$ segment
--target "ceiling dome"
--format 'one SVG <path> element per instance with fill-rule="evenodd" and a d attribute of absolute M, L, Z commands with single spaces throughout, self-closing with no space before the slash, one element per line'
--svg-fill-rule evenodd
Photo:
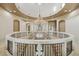
<path fill-rule="evenodd" d="M 18 10 L 24 14 L 32 17 L 38 17 L 40 13 L 41 17 L 47 17 L 53 15 L 57 13 L 63 8 L 65 4 L 63 3 L 17 3 L 15 4 Z"/>

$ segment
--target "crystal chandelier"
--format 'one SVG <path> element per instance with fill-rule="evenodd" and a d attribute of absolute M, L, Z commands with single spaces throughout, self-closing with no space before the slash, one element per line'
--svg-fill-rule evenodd
<path fill-rule="evenodd" d="M 38 18 L 33 22 L 34 27 L 32 28 L 38 32 L 41 32 L 47 30 L 45 28 L 46 28 L 47 22 L 43 19 L 43 17 L 42 18 L 40 13 L 40 8 L 39 8 L 39 15 L 38 15 Z M 40 6 L 39 6 L 40 7 Z"/>
<path fill-rule="evenodd" d="M 39 17 L 37 18 L 38 19 L 33 22 L 38 24 L 47 23 L 44 19 L 43 21 L 43 19 L 40 15 L 39 13 Z"/>
<path fill-rule="evenodd" d="M 47 23 L 43 18 L 40 13 L 40 4 L 39 7 L 39 13 L 38 18 L 33 22 L 38 24 Z"/>

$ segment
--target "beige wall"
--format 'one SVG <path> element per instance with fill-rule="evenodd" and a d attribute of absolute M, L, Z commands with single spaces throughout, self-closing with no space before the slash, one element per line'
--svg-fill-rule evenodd
<path fill-rule="evenodd" d="M 13 21 L 11 14 L 10 14 L 2 9 L 1 7 L 0 10 L 0 40 L 5 38 L 5 35 L 11 33 L 12 33 L 13 29 L 12 27 L 13 25 L 12 21 Z"/>
<path fill-rule="evenodd" d="M 22 27 L 25 25 L 25 22 L 21 20 L 22 18 L 14 15 L 6 11 L 1 8 L 0 9 L 0 40 L 2 40 L 6 38 L 4 37 L 8 34 L 12 33 L 13 31 L 13 20 L 17 19 L 18 21 L 19 19 L 21 26 L 20 24 L 21 28 L 20 26 L 22 32 L 23 31 L 25 30 L 22 30 L 26 27 Z"/>
<path fill-rule="evenodd" d="M 79 9 L 77 9 L 77 10 L 69 14 L 67 18 L 66 19 L 66 32 L 73 34 L 75 37 L 74 41 L 75 40 L 77 42 L 79 42 Z"/>

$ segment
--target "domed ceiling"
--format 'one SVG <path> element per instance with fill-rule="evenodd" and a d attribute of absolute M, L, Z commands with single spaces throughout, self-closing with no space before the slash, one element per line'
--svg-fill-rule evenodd
<path fill-rule="evenodd" d="M 22 20 L 26 21 L 32 21 L 37 20 L 37 19 L 39 15 L 40 14 L 43 19 L 49 21 L 51 19 L 66 15 L 78 8 L 79 8 L 79 4 L 77 3 L 64 3 L 66 4 L 62 3 L 0 3 L 0 7 L 1 7 L 8 12 L 21 17 L 23 18 L 27 18 Z M 27 19 L 28 20 L 26 20 L 26 19 Z"/>
<path fill-rule="evenodd" d="M 42 17 L 47 17 L 55 14 L 59 12 L 65 5 L 64 3 L 18 3 L 16 4 L 15 4 L 18 10 L 22 12 L 23 14 L 33 17 L 38 17 L 40 13 L 41 18 Z"/>

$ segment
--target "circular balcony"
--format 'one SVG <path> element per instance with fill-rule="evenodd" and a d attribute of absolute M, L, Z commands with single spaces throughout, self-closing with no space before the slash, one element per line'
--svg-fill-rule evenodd
<path fill-rule="evenodd" d="M 66 56 L 70 55 L 73 49 L 73 39 L 74 39 L 73 35 L 72 35 L 68 33 L 62 32 L 15 32 L 17 33 L 13 33 L 11 34 L 6 36 L 6 43 L 7 47 L 6 45 L 8 51 L 11 55 L 18 56 Z"/>

